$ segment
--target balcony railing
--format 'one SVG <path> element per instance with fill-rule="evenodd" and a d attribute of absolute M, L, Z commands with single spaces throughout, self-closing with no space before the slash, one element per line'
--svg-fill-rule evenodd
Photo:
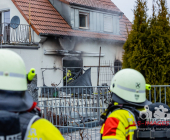
<path fill-rule="evenodd" d="M 18 26 L 18 24 L 6 23 L 1 23 L 0 26 L 0 40 L 1 44 L 32 44 L 36 43 L 34 41 L 34 32 L 30 25 L 19 24 Z"/>

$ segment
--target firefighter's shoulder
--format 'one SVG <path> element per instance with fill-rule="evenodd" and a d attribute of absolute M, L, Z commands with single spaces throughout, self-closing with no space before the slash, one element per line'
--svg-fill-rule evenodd
<path fill-rule="evenodd" d="M 51 140 L 53 139 L 64 140 L 64 139 L 60 132 L 52 123 L 45 119 L 40 119 L 38 120 L 32 124 L 30 129 L 29 130 L 27 138 L 27 140 L 37 139 L 38 140 Z"/>
<path fill-rule="evenodd" d="M 118 109 L 116 110 L 111 113 L 110 114 L 108 117 L 109 119 L 109 117 L 120 118 L 126 116 L 128 118 L 133 116 L 132 112 L 126 109 Z"/>

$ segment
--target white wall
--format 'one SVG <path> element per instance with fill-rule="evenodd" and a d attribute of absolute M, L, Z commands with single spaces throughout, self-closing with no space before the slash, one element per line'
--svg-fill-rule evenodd
<path fill-rule="evenodd" d="M 58 68 L 62 68 L 62 58 L 61 56 L 51 55 L 44 55 L 44 50 L 60 50 L 62 49 L 59 44 L 58 41 L 59 40 L 51 39 L 47 39 L 44 43 L 39 46 L 41 46 L 40 53 L 41 66 L 40 69 L 42 72 L 41 68 L 51 68 L 55 67 Z M 52 83 L 57 84 L 59 84 L 61 80 L 63 77 L 63 72 L 60 70 L 46 70 L 44 73 L 44 81 L 46 86 L 51 86 Z M 43 86 L 42 82 L 43 81 L 38 81 L 39 85 Z M 61 84 L 58 86 L 62 86 L 63 85 L 61 81 Z M 40 79 L 42 79 L 42 77 L 40 74 Z"/>
<path fill-rule="evenodd" d="M 123 46 L 122 44 L 118 44 L 106 42 L 93 41 L 85 40 L 80 40 L 77 44 L 75 48 L 76 52 L 77 51 L 79 50 L 91 53 L 93 52 L 95 53 L 99 53 L 101 46 L 101 53 L 104 54 L 104 57 L 101 57 L 100 62 L 104 62 L 104 61 L 108 62 L 110 61 L 114 62 L 116 58 L 117 60 L 118 58 L 121 62 L 122 60 L 122 56 Z M 83 66 L 98 66 L 99 64 L 99 57 L 83 57 Z M 96 86 L 97 80 L 97 68 L 92 68 L 91 77 L 92 81 L 92 85 Z"/>
<path fill-rule="evenodd" d="M 0 12 L 6 10 L 10 10 L 10 18 L 11 20 L 13 16 L 19 16 L 20 18 L 20 24 L 24 24 L 28 25 L 27 21 L 25 19 L 21 14 L 17 8 L 16 7 L 11 0 L 0 0 Z M 34 34 L 34 40 L 35 42 L 39 42 L 40 41 L 40 37 L 35 33 Z"/>
<path fill-rule="evenodd" d="M 105 56 L 103 57 L 101 57 L 101 62 L 104 61 L 110 61 L 114 62 L 115 60 L 115 58 L 121 60 L 122 58 L 123 45 L 121 44 L 117 44 L 106 42 L 101 42 L 86 40 L 80 40 L 76 43 L 74 51 L 82 51 L 91 53 L 93 52 L 95 53 L 99 53 L 100 47 L 101 45 L 101 53 L 105 54 Z M 49 55 L 44 55 L 44 49 L 47 50 L 62 50 L 59 43 L 58 44 L 58 40 L 49 39 L 42 45 L 41 50 L 41 67 L 44 68 L 53 68 L 54 65 L 57 68 L 62 68 L 62 58 L 65 56 Z M 45 83 L 47 86 L 51 86 L 51 82 L 52 83 L 58 84 L 63 77 L 63 72 L 60 70 L 48 70 L 44 72 Z M 99 57 L 91 57 L 87 56 L 89 57 L 83 57 L 83 66 L 98 66 L 99 62 Z M 91 69 L 91 73 L 92 85 L 95 86 L 97 85 L 97 69 L 98 68 L 94 67 Z M 58 86 L 62 86 L 62 82 L 63 83 L 61 80 L 61 84 Z"/>

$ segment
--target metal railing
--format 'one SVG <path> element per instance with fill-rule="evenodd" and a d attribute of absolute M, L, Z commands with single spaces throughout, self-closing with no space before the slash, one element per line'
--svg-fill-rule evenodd
<path fill-rule="evenodd" d="M 158 102 L 164 103 L 170 105 L 170 97 L 169 99 L 170 95 L 170 85 L 153 85 L 152 84 L 151 89 L 147 95 L 148 99 L 153 102 L 153 103 Z"/>
<path fill-rule="evenodd" d="M 111 101 L 111 93 L 108 86 L 84 87 L 86 86 L 80 87 L 70 87 L 40 87 L 40 93 L 38 101 L 38 105 L 42 112 L 42 116 L 47 119 L 55 125 L 60 131 L 63 135 L 66 140 L 73 140 L 78 139 L 85 140 L 83 139 L 96 140 L 100 140 L 100 116 L 108 106 Z M 170 95 L 170 85 L 152 85 L 150 91 L 147 91 L 147 97 L 150 101 L 155 102 L 161 102 L 170 105 L 169 97 Z"/>
<path fill-rule="evenodd" d="M 60 131 L 66 139 L 89 139 L 98 140 L 100 137 L 100 133 L 99 135 L 100 129 L 99 123 L 100 121 L 100 115 L 105 109 L 110 101 L 111 97 L 111 94 L 109 90 L 108 91 L 108 86 L 104 86 L 98 87 L 100 86 L 96 87 L 45 87 L 41 87 L 40 90 L 41 92 L 39 98 L 38 105 L 40 108 L 42 112 L 42 116 L 52 122 L 55 126 L 59 128 Z"/>
<path fill-rule="evenodd" d="M 34 32 L 30 25 L 19 24 L 5 23 L 1 23 L 0 26 L 0 36 L 1 34 L 0 42 L 3 44 L 33 44 L 34 42 Z"/>

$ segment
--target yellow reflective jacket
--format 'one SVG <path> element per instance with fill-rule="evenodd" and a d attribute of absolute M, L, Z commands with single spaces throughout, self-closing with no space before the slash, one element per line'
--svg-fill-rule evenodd
<path fill-rule="evenodd" d="M 102 126 L 100 133 L 102 134 L 102 140 L 133 140 L 134 130 L 138 129 L 137 128 L 135 117 L 133 113 L 129 110 L 123 109 L 120 109 L 113 111 L 108 117 L 105 122 Z"/>
<path fill-rule="evenodd" d="M 40 119 L 38 120 L 32 124 L 30 130 L 29 128 L 28 134 L 26 140 L 64 140 L 64 139 L 59 130 L 51 123 L 48 120 L 44 119 Z"/>
<path fill-rule="evenodd" d="M 63 78 L 63 80 L 66 80 L 66 77 L 67 77 L 67 83 L 71 81 L 72 80 L 73 80 L 71 72 L 69 72 L 66 74 L 68 75 Z"/>

